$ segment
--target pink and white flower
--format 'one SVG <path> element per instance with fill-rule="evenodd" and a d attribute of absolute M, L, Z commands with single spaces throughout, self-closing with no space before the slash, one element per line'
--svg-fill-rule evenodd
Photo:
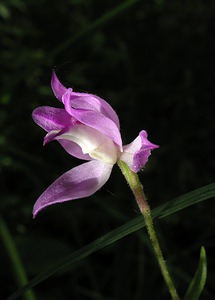
<path fill-rule="evenodd" d="M 64 108 L 57 108 L 45 106 L 39 107 L 33 111 L 32 115 L 35 122 L 41 127 L 48 132 L 44 139 L 44 144 L 56 139 L 66 151 L 73 156 L 88 161 L 68 171 L 61 176 L 45 190 L 35 203 L 33 210 L 33 216 L 35 217 L 39 211 L 48 206 L 57 203 L 89 196 L 93 194 L 104 185 L 110 176 L 114 164 L 119 160 L 124 161 L 133 172 L 137 172 L 144 167 L 152 150 L 159 147 L 148 141 L 146 131 L 142 130 L 134 141 L 127 145 L 123 146 L 120 132 L 118 116 L 109 104 L 104 100 L 92 94 L 73 92 L 72 88 L 67 88 L 62 85 L 53 71 L 51 83 L 52 89 L 57 99 L 63 103 Z"/>

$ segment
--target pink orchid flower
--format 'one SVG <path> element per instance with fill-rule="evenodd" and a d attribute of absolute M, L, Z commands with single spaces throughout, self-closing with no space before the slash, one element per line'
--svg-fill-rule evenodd
<path fill-rule="evenodd" d="M 137 172 L 144 167 L 152 150 L 159 147 L 148 141 L 146 131 L 142 130 L 134 141 L 127 145 L 123 146 L 119 126 L 119 120 L 117 115 L 110 105 L 104 100 L 92 94 L 73 92 L 72 88 L 67 88 L 62 85 L 53 71 L 51 83 L 52 89 L 57 99 L 63 103 L 64 108 L 57 108 L 46 106 L 39 107 L 33 111 L 32 115 L 35 122 L 41 127 L 48 132 L 44 139 L 44 144 L 56 139 L 66 151 L 71 155 L 77 158 L 88 161 L 68 171 L 61 176 L 45 190 L 35 203 L 33 210 L 33 216 L 35 217 L 39 211 L 48 206 L 53 204 L 75 199 L 86 197 L 92 195 L 104 185 L 110 176 L 114 164 L 119 160 L 124 161 L 133 172 Z"/>

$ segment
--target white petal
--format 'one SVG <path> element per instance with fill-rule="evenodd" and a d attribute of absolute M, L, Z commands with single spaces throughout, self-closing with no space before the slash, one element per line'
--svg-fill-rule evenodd
<path fill-rule="evenodd" d="M 115 164 L 117 160 L 118 153 L 118 149 L 114 142 L 109 138 L 95 129 L 83 124 L 76 124 L 67 132 L 57 137 L 57 139 L 62 139 L 72 141 L 80 146 L 84 154 L 89 154 L 90 157 L 104 162 L 105 163 Z"/>

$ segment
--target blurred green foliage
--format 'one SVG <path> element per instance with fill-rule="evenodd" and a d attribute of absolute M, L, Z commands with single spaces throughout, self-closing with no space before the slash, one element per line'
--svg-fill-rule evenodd
<path fill-rule="evenodd" d="M 215 160 L 214 145 L 215 124 L 214 120 L 215 78 L 214 58 L 215 4 L 213 0 L 179 1 L 151 0 L 133 1 L 65 0 L 59 1 L 43 0 L 2 0 L 0 4 L 0 61 L 1 67 L 0 88 L 0 183 L 1 193 L 0 210 L 17 245 L 30 279 L 49 265 L 134 217 L 138 214 L 133 197 L 116 167 L 109 181 L 95 196 L 51 207 L 32 220 L 31 213 L 33 204 L 42 191 L 61 174 L 81 162 L 69 156 L 56 142 L 42 148 L 43 131 L 34 124 L 31 118 L 31 111 L 40 105 L 61 106 L 52 94 L 50 86 L 51 69 L 55 68 L 60 80 L 67 86 L 72 86 L 75 91 L 89 91 L 107 100 L 119 114 L 123 139 L 127 143 L 134 139 L 141 129 L 146 129 L 152 142 L 160 145 L 160 149 L 153 152 L 145 171 L 140 175 L 152 207 L 193 189 L 214 181 Z M 38 299 L 94 299 L 111 300 L 167 299 L 167 293 L 147 239 L 133 235 L 89 257 L 69 272 L 44 282 L 35 289 Z M 204 245 L 208 254 L 208 279 L 203 299 L 214 300 L 215 261 L 213 253 L 215 246 L 214 229 L 215 225 L 214 218 L 215 208 L 214 201 L 210 200 L 156 223 L 165 255 L 180 291 L 185 291 L 195 269 L 200 247 Z M 17 288 L 6 251 L 0 242 L 1 287 L 0 299 L 4 299 Z"/>

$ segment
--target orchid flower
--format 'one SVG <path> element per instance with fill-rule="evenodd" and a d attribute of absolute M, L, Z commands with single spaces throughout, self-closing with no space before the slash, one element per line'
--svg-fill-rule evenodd
<path fill-rule="evenodd" d="M 72 88 L 67 88 L 62 85 L 53 71 L 51 86 L 55 96 L 64 106 L 64 108 L 57 108 L 46 106 L 39 107 L 34 110 L 32 115 L 35 122 L 47 132 L 43 142 L 45 144 L 56 139 L 66 151 L 71 155 L 82 160 L 88 161 L 68 171 L 61 176 L 45 190 L 35 203 L 33 210 L 33 216 L 35 217 L 39 211 L 48 206 L 53 204 L 75 199 L 86 197 L 92 195 L 104 185 L 110 176 L 113 166 L 119 161 L 125 162 L 130 169 L 135 173 L 144 167 L 152 150 L 159 147 L 148 141 L 146 131 L 142 130 L 134 141 L 127 145 L 123 146 L 119 125 L 119 120 L 117 114 L 107 102 L 97 96 L 86 93 L 73 92 Z"/>

